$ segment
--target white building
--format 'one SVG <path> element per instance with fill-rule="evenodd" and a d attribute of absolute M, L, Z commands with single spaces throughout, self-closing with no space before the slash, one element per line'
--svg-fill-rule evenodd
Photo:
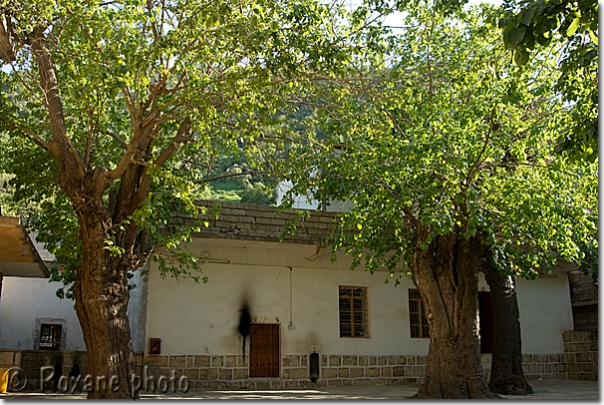
<path fill-rule="evenodd" d="M 241 204 L 223 203 L 220 217 L 195 237 L 189 247 L 200 259 L 208 284 L 197 284 L 189 280 L 162 279 L 152 266 L 147 286 L 146 339 L 145 363 L 156 373 L 165 373 L 174 368 L 196 381 L 199 387 L 215 388 L 268 387 L 298 387 L 310 385 L 314 373 L 312 352 L 318 353 L 318 384 L 332 386 L 418 383 L 423 376 L 429 342 L 421 313 L 422 307 L 411 279 L 404 279 L 399 286 L 385 282 L 389 272 L 379 270 L 373 275 L 362 270 L 349 271 L 351 259 L 340 253 L 333 264 L 326 241 L 331 233 L 332 212 L 314 212 L 297 227 L 295 234 L 279 242 L 279 237 L 288 222 L 294 218 L 293 212 L 274 214 L 274 208 Z M 566 274 L 557 268 L 553 274 L 535 281 L 516 280 L 522 330 L 522 346 L 529 378 L 559 379 L 566 378 L 560 366 L 564 361 L 563 332 L 573 328 L 569 289 Z M 247 304 L 251 318 L 250 336 L 244 341 L 241 332 L 241 315 Z M 479 287 L 484 313 L 489 303 L 488 286 L 481 276 Z M 482 316 L 482 341 L 492 339 L 488 316 Z M 151 355 L 150 339 L 162 341 L 160 349 Z M 536 358 L 542 365 L 531 368 Z M 484 362 L 488 369 L 488 355 Z"/>
<path fill-rule="evenodd" d="M 138 276 L 129 309 L 135 350 L 144 351 L 144 363 L 152 374 L 169 376 L 173 370 L 188 377 L 192 387 L 213 388 L 291 388 L 311 386 L 311 377 L 320 386 L 346 386 L 419 383 L 423 378 L 429 342 L 421 303 L 411 279 L 403 279 L 399 286 L 386 282 L 388 271 L 376 271 L 373 275 L 360 269 L 349 271 L 351 259 L 339 253 L 332 264 L 328 242 L 336 213 L 312 211 L 309 218 L 299 223 L 294 234 L 279 241 L 286 226 L 297 218 L 293 211 L 276 214 L 274 207 L 222 203 L 221 215 L 196 235 L 188 247 L 200 259 L 208 284 L 197 284 L 189 279 L 162 278 L 153 264 L 146 283 Z M 574 329 L 566 270 L 558 268 L 551 275 L 535 281 L 516 280 L 526 378 L 563 379 L 568 377 L 563 332 Z M 81 332 L 70 301 L 62 301 L 54 296 L 55 285 L 33 282 L 29 290 L 18 284 L 2 297 L 0 308 L 0 347 L 7 349 L 39 349 L 39 329 L 43 319 L 60 319 L 65 322 L 67 334 L 63 350 L 83 350 Z M 488 314 L 489 298 L 488 287 L 481 275 L 480 286 L 482 351 L 488 352 L 492 331 Z M 489 369 L 489 356 L 484 354 L 484 368 Z M 27 290 L 34 294 L 17 294 L 17 290 Z M 202 202 L 210 207 L 214 202 Z"/>

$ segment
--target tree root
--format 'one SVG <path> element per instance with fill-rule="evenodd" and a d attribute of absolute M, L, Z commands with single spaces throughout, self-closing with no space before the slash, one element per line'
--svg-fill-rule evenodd
<path fill-rule="evenodd" d="M 527 395 L 533 393 L 532 387 L 529 385 L 523 377 L 516 375 L 507 375 L 490 381 L 489 386 L 492 392 L 505 395 Z"/>

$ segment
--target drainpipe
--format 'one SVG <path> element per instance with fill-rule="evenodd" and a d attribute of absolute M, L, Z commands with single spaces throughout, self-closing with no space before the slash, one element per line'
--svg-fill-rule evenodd
<path fill-rule="evenodd" d="M 290 318 L 288 326 L 288 330 L 293 330 L 295 329 L 295 325 L 293 323 L 293 318 L 292 297 L 292 276 L 293 268 L 289 266 L 288 266 L 290 271 L 289 278 L 289 300 L 290 300 L 289 304 L 290 314 Z"/>

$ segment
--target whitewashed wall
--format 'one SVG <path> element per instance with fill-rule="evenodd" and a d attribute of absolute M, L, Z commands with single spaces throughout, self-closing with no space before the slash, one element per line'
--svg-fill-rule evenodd
<path fill-rule="evenodd" d="M 151 269 L 148 285 L 146 344 L 149 338 L 162 338 L 162 354 L 241 354 L 242 341 L 237 331 L 240 309 L 246 299 L 256 322 L 279 322 L 281 326 L 281 355 L 308 354 L 311 346 L 319 346 L 319 353 L 376 355 L 397 354 L 427 354 L 428 339 L 410 338 L 408 310 L 408 289 L 414 287 L 410 279 L 404 279 L 401 285 L 385 284 L 387 272 L 377 272 L 373 275 L 361 270 L 349 271 L 350 260 L 341 256 L 335 264 L 331 264 L 329 252 L 314 260 L 315 246 L 231 240 L 195 239 L 189 247 L 200 257 L 209 258 L 210 263 L 203 265 L 204 275 L 209 277 L 208 284 L 196 284 L 190 280 L 160 279 L 155 268 Z M 523 347 L 523 353 L 563 353 L 562 332 L 573 328 L 569 293 L 565 273 L 556 277 L 534 281 L 519 280 L 518 295 L 521 316 Z M 338 285 L 368 286 L 370 338 L 339 338 Z M 489 291 L 481 276 L 479 289 Z"/>
<path fill-rule="evenodd" d="M 536 280 L 519 279 L 516 283 L 521 325 L 523 353 L 539 354 L 550 353 L 562 353 L 564 348 L 562 335 L 564 331 L 573 330 L 573 320 L 568 279 L 566 273 L 554 271 L 553 277 L 543 278 Z"/>
<path fill-rule="evenodd" d="M 314 199 L 299 195 L 297 195 L 294 199 L 293 207 L 299 209 L 317 210 L 319 206 L 320 202 Z M 350 201 L 343 202 L 338 200 L 334 200 L 330 199 L 325 210 L 333 212 L 348 212 L 352 209 L 353 205 Z M 277 184 L 276 202 L 277 206 L 281 205 L 286 194 L 294 185 L 289 181 L 284 181 Z"/>
<path fill-rule="evenodd" d="M 54 323 L 63 325 L 63 335 L 65 340 L 61 345 L 61 350 L 86 350 L 81 327 L 74 308 L 74 301 L 67 299 L 59 299 L 56 295 L 56 290 L 61 287 L 61 283 L 49 283 L 49 279 L 10 277 L 4 277 L 0 302 L 0 348 L 36 350 L 39 338 L 39 323 Z M 133 340 L 133 347 L 135 351 L 142 351 L 144 347 L 144 326 L 146 303 L 146 286 L 142 279 L 140 271 L 136 271 L 129 283 L 138 286 L 130 292 L 131 296 L 128 309 Z"/>
<path fill-rule="evenodd" d="M 39 337 L 39 323 L 37 319 L 64 320 L 63 335 L 67 338 L 61 348 L 65 350 L 86 350 L 82 332 L 74 307 L 74 301 L 67 299 L 59 299 L 56 295 L 56 290 L 61 287 L 61 283 L 49 283 L 48 279 L 32 278 L 5 277 L 2 286 L 2 296 L 0 302 L 0 348 L 23 349 L 29 350 L 36 349 Z"/>

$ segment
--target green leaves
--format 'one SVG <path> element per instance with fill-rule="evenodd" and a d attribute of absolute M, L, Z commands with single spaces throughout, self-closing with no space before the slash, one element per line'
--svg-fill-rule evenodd
<path fill-rule="evenodd" d="M 597 211 L 597 201 L 576 190 L 597 185 L 597 177 L 583 166 L 556 156 L 553 145 L 559 128 L 551 117 L 569 117 L 561 102 L 551 91 L 555 81 L 556 60 L 536 50 L 532 59 L 524 49 L 516 49 L 517 61 L 523 68 L 505 62 L 508 53 L 493 31 L 485 30 L 479 11 L 443 18 L 428 8 L 417 7 L 407 14 L 405 36 L 390 39 L 391 46 L 383 57 L 392 61 L 388 68 L 379 63 L 380 57 L 355 54 L 354 76 L 325 81 L 310 89 L 303 101 L 316 107 L 304 119 L 304 135 L 291 137 L 287 163 L 279 165 L 282 174 L 295 185 L 288 196 L 310 195 L 321 202 L 349 201 L 352 212 L 341 214 L 333 248 L 344 250 L 353 260 L 352 267 L 361 266 L 370 271 L 382 267 L 402 272 L 417 249 L 426 248 L 437 236 L 454 233 L 467 238 L 479 234 L 503 252 L 515 272 L 533 278 L 541 266 L 551 266 L 555 261 L 554 251 L 569 259 L 580 260 L 582 253 L 581 243 L 597 244 L 593 232 L 597 223 L 594 217 L 584 213 Z M 538 13 L 534 11 L 519 20 L 532 23 Z M 364 52 L 383 52 L 379 47 Z"/>
<path fill-rule="evenodd" d="M 566 31 L 566 36 L 569 37 L 573 36 L 579 27 L 580 25 L 580 19 L 581 18 L 577 17 L 575 18 L 574 18 L 568 27 Z"/>
<path fill-rule="evenodd" d="M 74 271 L 82 261 L 78 218 L 63 189 L 89 186 L 87 181 L 73 181 L 70 175 L 93 177 L 126 166 L 151 176 L 150 196 L 132 196 L 133 200 L 145 200 L 122 216 L 113 212 L 105 223 L 104 253 L 116 261 L 134 255 L 145 259 L 144 247 L 156 255 L 160 246 L 165 250 L 161 268 L 172 275 L 198 277 L 199 265 L 184 247 L 193 233 L 208 220 L 194 205 L 194 199 L 206 190 L 202 180 L 213 173 L 216 157 L 236 149 L 249 157 L 249 165 L 264 168 L 264 154 L 272 152 L 259 143 L 267 135 L 276 137 L 291 130 L 281 107 L 318 77 L 327 76 L 344 65 L 349 55 L 339 37 L 346 29 L 328 5 L 312 0 L 273 1 L 269 0 L 180 1 L 130 0 L 111 2 L 48 1 L 17 1 L 1 2 L 0 9 L 11 25 L 17 60 L 10 66 L 3 66 L 0 99 L 0 136 L 10 140 L 0 145 L 2 180 L 9 178 L 13 196 L 36 220 L 30 226 L 40 228 L 42 237 L 68 271 Z M 30 45 L 34 34 L 47 45 L 63 112 L 49 111 L 40 87 L 38 60 Z M 59 171 L 67 166 L 56 155 L 39 147 L 56 141 L 54 113 L 64 125 L 63 132 L 78 165 L 72 174 Z M 119 177 L 94 193 L 102 196 L 104 208 L 111 214 L 125 179 Z M 243 194 L 249 202 L 270 202 L 274 195 L 257 182 L 250 184 Z M 135 246 L 122 246 L 115 234 L 136 223 L 139 238 L 148 238 Z M 182 122 L 190 122 L 190 131 L 179 135 Z M 89 189 L 77 191 L 89 197 Z M 132 157 L 127 150 L 137 150 Z"/>
<path fill-rule="evenodd" d="M 504 35 L 507 44 L 511 47 L 515 47 L 519 45 L 523 40 L 525 36 L 526 32 L 526 26 L 515 26 L 512 24 L 504 31 Z"/>
<path fill-rule="evenodd" d="M 521 50 L 516 50 L 514 54 L 514 61 L 517 65 L 521 66 L 525 66 L 528 62 L 529 58 L 529 53 L 525 51 Z"/>
<path fill-rule="evenodd" d="M 518 21 L 525 26 L 529 26 L 537 9 L 537 7 L 530 7 L 532 8 L 525 9 L 520 12 L 518 16 Z"/>
<path fill-rule="evenodd" d="M 535 51 L 535 46 L 550 47 L 552 52 L 559 53 L 560 63 L 556 76 L 558 80 L 554 90 L 560 92 L 572 109 L 572 118 L 559 123 L 563 130 L 559 140 L 559 150 L 578 159 L 584 158 L 595 159 L 597 147 L 598 129 L 597 123 L 598 99 L 597 75 L 598 65 L 596 59 L 589 59 L 584 56 L 591 51 L 597 52 L 598 3 L 594 0 L 575 1 L 561 0 L 552 1 L 542 0 L 524 0 L 505 2 L 498 18 L 498 24 L 502 29 L 504 44 L 514 51 L 514 62 L 519 66 L 525 66 L 531 56 L 528 50 Z M 584 85 L 583 81 L 588 81 L 591 85 Z"/>

